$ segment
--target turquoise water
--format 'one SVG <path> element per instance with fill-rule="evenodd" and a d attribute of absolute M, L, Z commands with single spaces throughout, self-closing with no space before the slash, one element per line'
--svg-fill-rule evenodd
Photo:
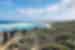
<path fill-rule="evenodd" d="M 9 23 L 8 22 L 6 23 L 0 23 L 0 32 L 6 31 L 10 31 L 15 30 L 12 28 L 15 28 L 17 30 L 24 30 L 22 29 L 28 30 L 28 31 L 33 29 L 34 28 L 39 26 L 39 24 L 35 23 L 13 23 L 15 22 L 11 23 L 13 22 Z"/>
<path fill-rule="evenodd" d="M 16 27 L 17 30 L 24 30 L 22 29 L 26 30 L 30 30 L 29 31 L 33 29 L 34 28 L 39 26 L 39 24 L 34 23 L 36 24 L 33 23 L 31 24 L 30 24 L 18 25 Z"/>
<path fill-rule="evenodd" d="M 7 31 L 13 31 L 14 29 L 17 30 L 23 30 L 24 29 L 29 31 L 36 27 L 39 28 L 44 28 L 46 25 L 38 23 L 33 23 L 35 22 L 29 23 L 23 23 L 25 22 L 20 23 L 13 21 L 0 21 L 0 32 Z"/>

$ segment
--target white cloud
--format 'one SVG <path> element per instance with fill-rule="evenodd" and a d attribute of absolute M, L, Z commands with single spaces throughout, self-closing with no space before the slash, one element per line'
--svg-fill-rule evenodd
<path fill-rule="evenodd" d="M 75 20 L 75 16 L 74 18 L 75 14 L 75 10 L 74 6 L 72 8 L 72 4 L 73 6 L 74 4 L 73 5 L 74 0 L 61 0 L 62 2 L 55 5 L 51 5 L 53 6 L 49 5 L 44 8 L 26 8 L 28 9 L 24 8 L 17 9 L 17 14 L 21 15 L 25 17 L 30 17 L 34 19 L 35 20 L 39 20 L 48 21 L 51 20 L 58 21 L 62 20 L 60 21 L 69 20 Z"/>
<path fill-rule="evenodd" d="M 58 5 L 53 5 L 51 6 L 49 5 L 44 8 L 23 8 L 17 9 L 17 14 L 22 15 L 29 17 L 35 17 L 33 18 L 38 17 L 39 17 L 43 15 L 46 15 L 47 13 L 51 14 L 49 13 L 53 14 L 51 13 L 56 13 L 60 10 L 59 9 Z"/>

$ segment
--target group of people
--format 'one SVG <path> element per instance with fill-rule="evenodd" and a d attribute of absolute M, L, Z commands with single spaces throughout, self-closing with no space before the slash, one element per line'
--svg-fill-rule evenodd
<path fill-rule="evenodd" d="M 7 41 L 13 37 L 14 37 L 15 33 L 16 32 L 3 32 L 3 44 L 7 42 Z"/>

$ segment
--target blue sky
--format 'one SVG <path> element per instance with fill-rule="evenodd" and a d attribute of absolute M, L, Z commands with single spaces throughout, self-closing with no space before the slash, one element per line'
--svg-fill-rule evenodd
<path fill-rule="evenodd" d="M 56 4 L 54 3 L 58 2 L 58 0 L 16 0 L 16 6 L 19 7 L 25 7 L 23 8 L 27 7 L 25 8 L 29 7 L 36 8 L 44 7 L 49 4 Z"/>
<path fill-rule="evenodd" d="M 69 4 L 71 3 L 68 1 L 72 1 L 70 0 L 65 0 L 67 1 L 63 0 L 0 0 L 0 20 L 15 20 L 20 21 L 18 20 L 25 21 L 29 20 L 27 21 L 32 20 L 37 20 L 37 21 L 41 20 L 39 21 L 44 20 L 64 20 L 71 19 L 75 19 L 73 14 L 72 14 L 72 10 L 66 7 L 68 3 Z M 67 16 L 73 16 L 71 17 L 65 17 Z M 72 15 L 65 15 L 67 14 L 71 14 Z M 66 13 L 69 12 L 71 13 Z M 69 10 L 71 11 L 68 11 Z"/>

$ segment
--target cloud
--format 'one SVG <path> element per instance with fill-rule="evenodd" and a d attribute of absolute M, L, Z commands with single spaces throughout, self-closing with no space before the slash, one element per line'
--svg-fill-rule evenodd
<path fill-rule="evenodd" d="M 24 16 L 22 15 L 29 17 L 33 17 L 31 18 L 35 17 L 33 18 L 37 17 L 35 18 L 39 17 L 43 17 L 42 16 L 47 14 L 50 13 L 48 14 L 52 13 L 56 13 L 60 10 L 59 9 L 58 5 L 51 5 L 53 6 L 49 5 L 44 8 L 21 8 L 16 10 L 17 14 L 21 15 Z"/>
<path fill-rule="evenodd" d="M 54 17 L 50 16 L 50 12 L 49 14 L 47 13 L 46 17 L 49 17 L 45 20 L 58 21 L 64 21 L 75 20 L 75 3 L 74 5 L 75 1 L 75 0 L 65 0 L 67 1 L 63 0 L 63 2 L 59 3 L 61 5 L 58 6 L 59 10 L 57 10 L 55 14 L 59 14 L 57 15 L 52 16 Z M 43 21 L 44 21 L 44 20 L 43 19 Z"/>
<path fill-rule="evenodd" d="M 72 4 L 73 6 L 74 4 L 73 5 L 74 0 L 60 0 L 60 3 L 58 3 L 54 5 L 46 5 L 45 8 L 18 8 L 16 9 L 17 15 L 17 17 L 22 19 L 23 18 L 30 18 L 36 21 L 60 21 L 71 20 L 75 20 L 75 16 L 74 18 L 75 14 L 75 10 L 74 6 L 72 8 Z"/>
<path fill-rule="evenodd" d="M 49 4 L 47 5 L 43 8 L 23 8 L 25 7 L 21 8 L 16 8 L 16 16 L 9 17 L 10 19 L 17 20 L 21 20 L 28 19 L 28 18 L 33 20 L 40 21 L 58 21 L 71 20 L 75 20 L 75 16 L 74 18 L 75 14 L 75 10 L 74 6 L 72 8 L 72 4 L 73 6 L 74 4 L 73 5 L 74 0 L 59 0 L 62 2 L 52 5 Z"/>

